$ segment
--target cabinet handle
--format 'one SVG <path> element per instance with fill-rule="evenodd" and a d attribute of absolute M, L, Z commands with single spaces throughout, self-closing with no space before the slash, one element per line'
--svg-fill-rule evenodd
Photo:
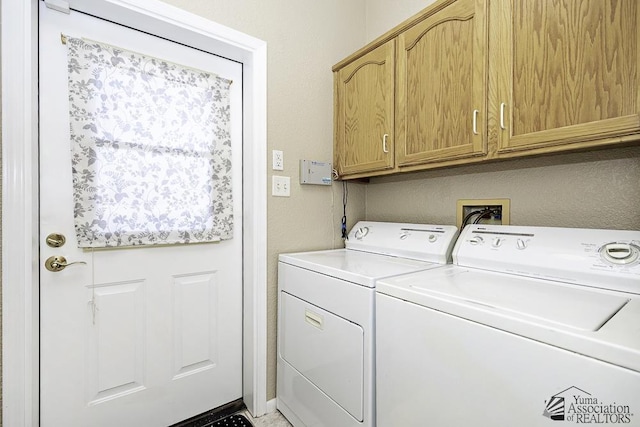
<path fill-rule="evenodd" d="M 388 134 L 384 134 L 383 137 L 383 152 L 385 153 L 389 153 L 389 150 L 387 148 L 387 142 Z"/>
<path fill-rule="evenodd" d="M 477 118 L 479 111 L 480 110 L 475 109 L 473 112 L 473 134 L 478 135 L 477 126 Z"/>
<path fill-rule="evenodd" d="M 500 106 L 500 125 L 501 129 L 505 130 L 506 128 L 504 122 L 504 114 L 506 105 L 503 101 Z"/>

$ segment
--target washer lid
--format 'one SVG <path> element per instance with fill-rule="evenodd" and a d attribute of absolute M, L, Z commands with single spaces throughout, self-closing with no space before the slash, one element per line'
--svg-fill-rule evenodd
<path fill-rule="evenodd" d="M 382 278 L 434 268 L 442 265 L 429 262 L 344 249 L 319 251 L 285 254 L 279 255 L 279 261 L 323 274 L 369 287 L 375 287 L 376 281 Z"/>
<path fill-rule="evenodd" d="M 493 314 L 527 323 L 562 329 L 570 328 L 583 331 L 597 331 L 622 308 L 628 303 L 629 299 L 619 294 L 608 293 L 592 289 L 525 277 L 519 277 L 508 274 L 469 269 L 456 266 L 447 266 L 436 270 L 415 273 L 378 282 L 377 292 L 392 296 L 472 320 L 478 321 L 487 313 Z"/>

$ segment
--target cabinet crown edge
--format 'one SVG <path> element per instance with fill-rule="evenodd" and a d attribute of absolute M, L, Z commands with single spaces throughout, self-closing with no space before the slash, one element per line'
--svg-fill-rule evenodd
<path fill-rule="evenodd" d="M 332 72 L 335 72 L 362 56 L 393 39 L 406 30 L 455 2 L 457 0 L 438 0 L 429 5 L 422 10 L 401 23 L 348 56 L 337 63 L 332 68 Z"/>

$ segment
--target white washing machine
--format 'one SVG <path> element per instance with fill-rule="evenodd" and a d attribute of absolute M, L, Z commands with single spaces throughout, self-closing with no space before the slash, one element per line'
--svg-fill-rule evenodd
<path fill-rule="evenodd" d="M 379 279 L 443 266 L 449 259 L 457 234 L 457 227 L 449 226 L 371 222 L 359 222 L 350 232 L 345 249 L 310 252 L 280 255 L 278 267 L 278 304 L 277 407 L 294 426 L 357 427 L 375 427 L 374 341 L 375 287 Z"/>
<path fill-rule="evenodd" d="M 640 426 L 640 231 L 631 231 L 471 225 L 462 230 L 453 252 L 453 266 L 378 281 L 376 299 L 377 415 L 378 427 L 410 426 L 463 427 L 556 427 L 575 424 L 596 424 Z"/>

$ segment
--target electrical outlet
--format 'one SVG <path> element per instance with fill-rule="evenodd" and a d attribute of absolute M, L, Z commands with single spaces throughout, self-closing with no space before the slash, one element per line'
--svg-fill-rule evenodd
<path fill-rule="evenodd" d="M 281 197 L 290 197 L 290 177 L 286 176 L 278 176 L 274 175 L 272 178 L 272 196 Z"/>
<path fill-rule="evenodd" d="M 284 170 L 284 162 L 283 151 L 279 150 L 273 150 L 272 153 L 272 169 L 275 170 Z"/>
<path fill-rule="evenodd" d="M 464 200 L 458 200 L 457 205 L 457 225 L 460 230 L 470 224 L 483 224 L 506 225 L 510 224 L 510 199 L 468 199 Z"/>

